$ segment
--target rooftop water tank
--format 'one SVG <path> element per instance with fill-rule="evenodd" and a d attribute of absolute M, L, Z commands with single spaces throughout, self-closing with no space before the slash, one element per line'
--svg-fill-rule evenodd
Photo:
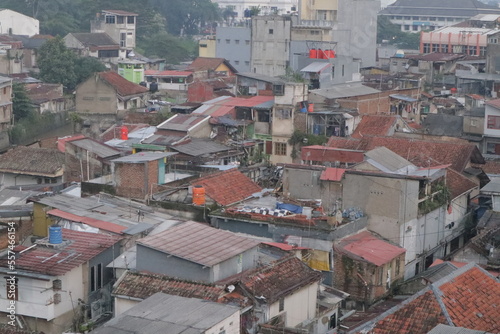
<path fill-rule="evenodd" d="M 49 227 L 49 243 L 52 244 L 61 244 L 63 239 L 62 238 L 62 227 L 55 224 L 50 226 Z"/>

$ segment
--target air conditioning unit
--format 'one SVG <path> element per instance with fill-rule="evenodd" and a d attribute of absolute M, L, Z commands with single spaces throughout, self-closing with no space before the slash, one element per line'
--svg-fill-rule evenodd
<path fill-rule="evenodd" d="M 102 315 L 103 311 L 103 309 L 102 304 L 100 300 L 96 301 L 91 303 L 91 319 L 93 320 L 98 318 Z"/>

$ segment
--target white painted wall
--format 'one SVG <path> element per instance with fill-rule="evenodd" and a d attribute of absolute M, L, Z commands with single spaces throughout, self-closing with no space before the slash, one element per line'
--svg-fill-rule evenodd
<path fill-rule="evenodd" d="M 33 18 L 17 12 L 8 9 L 0 10 L 0 34 L 7 34 L 11 33 L 17 35 L 26 35 L 31 36 L 39 34 L 39 20 Z"/>
<path fill-rule="evenodd" d="M 316 304 L 317 298 L 318 284 L 317 282 L 305 287 L 286 297 L 284 301 L 284 312 L 286 312 L 286 316 L 285 325 L 288 327 L 294 327 L 306 320 L 313 319 L 316 315 Z M 269 313 L 267 318 L 268 320 L 280 314 L 279 309 L 279 300 L 270 306 L 268 311 Z"/>
<path fill-rule="evenodd" d="M 205 331 L 204 333 L 209 334 L 218 334 L 222 332 L 223 331 L 225 331 L 225 334 L 239 334 L 240 332 L 240 312 L 238 309 L 235 313 Z"/>
<path fill-rule="evenodd" d="M 125 312 L 140 302 L 141 301 L 132 300 L 118 297 L 114 297 L 115 304 L 114 317 L 116 317 L 121 314 Z"/>

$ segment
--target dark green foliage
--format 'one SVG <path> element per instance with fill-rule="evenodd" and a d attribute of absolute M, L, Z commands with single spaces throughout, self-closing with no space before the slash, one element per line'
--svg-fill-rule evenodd
<path fill-rule="evenodd" d="M 378 16 L 377 23 L 377 43 L 382 43 L 383 40 L 387 40 L 391 44 L 396 45 L 403 49 L 419 49 L 420 34 L 416 33 L 402 32 L 399 26 L 392 24 L 387 16 Z"/>
<path fill-rule="evenodd" d="M 93 73 L 106 71 L 107 69 L 98 59 L 90 57 L 78 57 L 75 61 L 75 71 L 77 83 L 81 83 L 90 77 Z"/>
<path fill-rule="evenodd" d="M 71 50 L 67 49 L 62 38 L 59 36 L 50 40 L 49 40 L 43 44 L 38 53 L 39 77 L 42 81 L 49 83 L 62 83 L 65 89 L 72 90 L 76 87 L 77 81 L 77 76 L 75 72 L 75 63 L 77 57 Z"/>
<path fill-rule="evenodd" d="M 187 39 L 180 39 L 164 32 L 161 32 L 144 38 L 143 40 L 138 43 L 140 50 L 151 57 L 157 57 L 166 59 L 168 63 L 177 63 L 191 59 L 195 57 L 197 50 L 197 45 L 193 40 Z"/>
<path fill-rule="evenodd" d="M 22 119 L 28 117 L 33 113 L 34 109 L 31 101 L 26 92 L 24 85 L 19 83 L 13 83 L 12 88 L 14 97 L 12 99 L 13 106 L 14 122 L 16 123 Z"/>
<path fill-rule="evenodd" d="M 319 145 L 324 145 L 328 141 L 328 137 L 321 135 L 306 134 L 296 129 L 289 140 L 289 144 L 293 147 L 291 154 L 291 156 L 294 160 L 297 156 L 298 152 L 302 146 Z"/>

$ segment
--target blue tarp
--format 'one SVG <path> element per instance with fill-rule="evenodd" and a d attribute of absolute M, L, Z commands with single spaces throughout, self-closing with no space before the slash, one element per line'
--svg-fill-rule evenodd
<path fill-rule="evenodd" d="M 276 203 L 276 208 L 279 209 L 283 209 L 297 214 L 301 214 L 302 212 L 302 208 L 301 206 L 293 205 L 294 204 L 281 203 L 277 202 L 279 203 Z"/>

